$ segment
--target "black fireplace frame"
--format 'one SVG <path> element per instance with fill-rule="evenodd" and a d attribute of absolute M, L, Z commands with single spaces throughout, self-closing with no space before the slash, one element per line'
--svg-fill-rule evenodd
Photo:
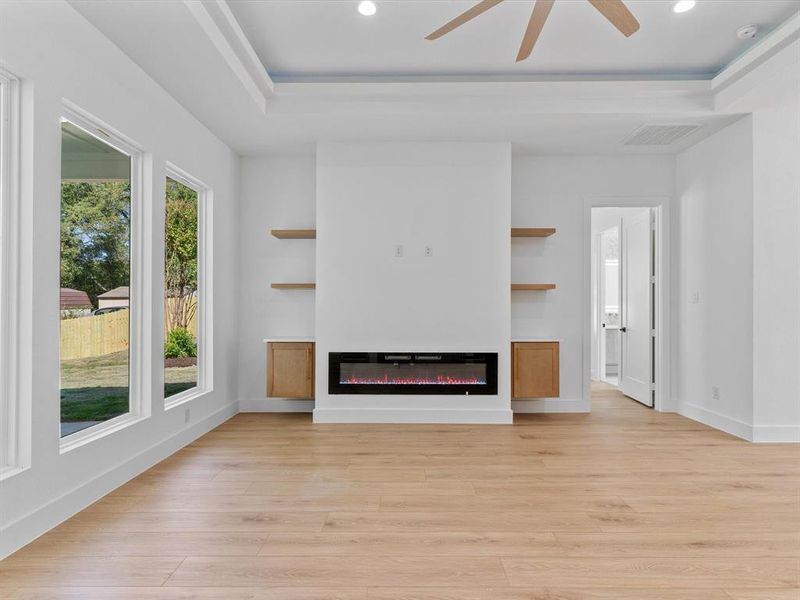
<path fill-rule="evenodd" d="M 328 389 L 329 394 L 413 395 L 497 395 L 498 391 L 497 371 L 498 353 L 457 353 L 419 352 L 387 352 L 375 353 L 353 352 L 329 352 Z M 341 363 L 430 363 L 436 360 L 443 364 L 472 364 L 477 363 L 486 365 L 486 384 L 346 384 L 340 383 L 341 368 Z"/>

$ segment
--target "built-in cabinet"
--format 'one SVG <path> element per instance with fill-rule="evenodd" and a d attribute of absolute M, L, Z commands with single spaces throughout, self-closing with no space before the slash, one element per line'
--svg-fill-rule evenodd
<path fill-rule="evenodd" d="M 511 355 L 512 399 L 557 398 L 560 394 L 559 341 L 522 341 L 511 343 Z M 288 399 L 314 399 L 315 350 L 314 341 L 268 341 L 267 346 L 267 396 Z"/>
<path fill-rule="evenodd" d="M 518 341 L 512 343 L 512 400 L 560 397 L 559 341 Z M 267 346 L 267 397 L 292 399 L 314 399 L 314 343 L 310 341 L 268 341 Z M 270 234 L 279 239 L 316 239 L 316 229 L 273 229 Z M 557 233 L 555 228 L 512 228 L 511 233 L 512 238 L 545 238 Z M 550 283 L 515 283 L 511 285 L 511 290 L 543 291 L 555 289 L 557 285 Z M 315 283 L 271 283 L 273 289 L 290 290 L 315 288 Z"/>
<path fill-rule="evenodd" d="M 267 342 L 267 397 L 273 397 L 291 399 L 314 399 L 314 342 Z"/>
<path fill-rule="evenodd" d="M 541 342 L 512 342 L 512 399 L 554 398 L 560 395 L 559 341 L 545 341 Z"/>

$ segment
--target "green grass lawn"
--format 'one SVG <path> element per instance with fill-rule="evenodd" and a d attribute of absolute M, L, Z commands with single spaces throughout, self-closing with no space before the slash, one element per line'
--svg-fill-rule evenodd
<path fill-rule="evenodd" d="M 101 356 L 61 362 L 61 422 L 94 421 L 106 421 L 129 411 L 128 387 L 129 383 L 128 353 L 124 351 Z M 165 369 L 165 398 L 195 386 L 197 379 L 197 366 L 171 368 Z"/>

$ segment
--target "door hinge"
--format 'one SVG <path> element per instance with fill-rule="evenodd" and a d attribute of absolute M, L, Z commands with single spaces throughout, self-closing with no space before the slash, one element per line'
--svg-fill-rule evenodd
<path fill-rule="evenodd" d="M 652 284 L 656 283 L 656 277 L 657 276 L 653 275 L 651 276 L 650 277 L 650 283 Z"/>
<path fill-rule="evenodd" d="M 651 329 L 650 335 L 652 336 L 650 337 L 656 337 L 656 331 L 655 329 Z"/>
<path fill-rule="evenodd" d="M 651 390 L 649 391 L 656 391 L 656 384 L 654 383 L 650 383 L 649 389 Z"/>

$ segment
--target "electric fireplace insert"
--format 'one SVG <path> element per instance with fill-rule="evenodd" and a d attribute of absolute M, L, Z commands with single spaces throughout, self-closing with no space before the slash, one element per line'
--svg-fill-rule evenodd
<path fill-rule="evenodd" d="M 434 353 L 404 352 L 382 353 L 333 353 L 329 354 L 329 394 L 398 394 L 449 395 L 497 395 L 497 353 Z"/>

